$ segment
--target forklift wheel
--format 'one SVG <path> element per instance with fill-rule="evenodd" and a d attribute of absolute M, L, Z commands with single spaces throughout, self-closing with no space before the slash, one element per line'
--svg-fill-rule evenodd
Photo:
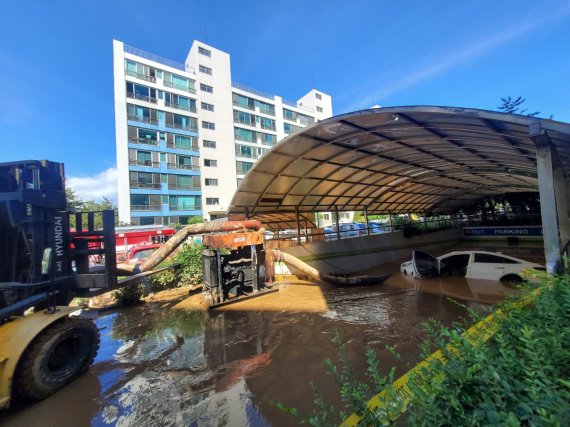
<path fill-rule="evenodd" d="M 73 318 L 67 318 L 62 321 L 54 324 L 41 332 L 27 348 L 19 362 L 14 381 L 14 392 L 20 397 L 26 400 L 40 400 L 50 395 L 87 371 L 97 353 L 99 346 L 99 334 L 96 326 L 90 320 Z"/>

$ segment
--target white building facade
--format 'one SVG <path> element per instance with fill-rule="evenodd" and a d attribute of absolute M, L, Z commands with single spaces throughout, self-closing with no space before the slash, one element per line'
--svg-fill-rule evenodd
<path fill-rule="evenodd" d="M 234 193 L 246 173 L 261 156 L 281 139 L 315 122 L 332 116 L 332 100 L 329 95 L 314 89 L 295 102 L 284 101 L 281 97 L 269 94 L 232 82 L 230 55 L 202 42 L 194 41 L 184 65 L 123 44 L 113 40 L 115 109 L 119 220 L 136 225 L 166 225 L 175 223 L 186 224 L 195 215 L 210 220 L 225 216 Z"/>

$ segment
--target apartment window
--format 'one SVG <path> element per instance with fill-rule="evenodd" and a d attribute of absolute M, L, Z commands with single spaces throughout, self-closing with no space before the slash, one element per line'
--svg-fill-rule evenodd
<path fill-rule="evenodd" d="M 318 106 L 316 108 L 317 112 L 321 113 L 323 112 L 323 108 L 322 108 Z"/>
<path fill-rule="evenodd" d="M 204 159 L 204 166 L 207 167 L 217 167 L 217 160 L 211 159 Z"/>
<path fill-rule="evenodd" d="M 201 107 L 203 110 L 212 111 L 213 113 L 214 109 L 214 106 L 215 105 L 203 102 L 201 103 Z"/>
<path fill-rule="evenodd" d="M 322 95 L 318 93 L 315 93 L 316 99 L 321 100 L 322 100 Z"/>
<path fill-rule="evenodd" d="M 208 186 L 218 186 L 218 179 L 206 178 L 205 181 L 205 185 Z"/>
<path fill-rule="evenodd" d="M 200 90 L 205 91 L 203 92 L 213 93 L 213 87 L 202 83 L 200 85 Z"/>
<path fill-rule="evenodd" d="M 203 147 L 206 148 L 211 148 L 215 149 L 216 147 L 216 142 L 214 141 L 207 140 L 203 140 Z"/>
<path fill-rule="evenodd" d="M 199 65 L 199 71 L 205 74 L 212 75 L 212 69 L 210 67 L 202 66 L 204 65 Z"/>
<path fill-rule="evenodd" d="M 206 129 L 215 130 L 215 124 L 211 122 L 203 121 L 202 122 L 202 128 Z"/>
<path fill-rule="evenodd" d="M 198 52 L 203 55 L 209 57 L 211 57 L 211 51 L 207 49 L 200 47 L 198 47 Z"/>
<path fill-rule="evenodd" d="M 219 198 L 206 198 L 206 205 L 219 205 Z"/>

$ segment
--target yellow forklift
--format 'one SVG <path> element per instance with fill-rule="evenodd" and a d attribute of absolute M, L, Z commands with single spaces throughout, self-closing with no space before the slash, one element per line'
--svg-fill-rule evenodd
<path fill-rule="evenodd" d="M 89 320 L 73 315 L 77 309 L 67 306 L 74 297 L 88 297 L 126 285 L 117 281 L 114 220 L 114 211 L 72 213 L 66 212 L 65 180 L 63 164 L 45 160 L 41 161 L 30 160 L 0 164 L 0 409 L 8 407 L 14 394 L 21 398 L 35 400 L 45 398 L 86 371 L 91 365 L 99 347 L 99 335 L 96 326 Z M 104 259 L 104 265 L 93 268 L 89 260 L 95 255 Z"/>

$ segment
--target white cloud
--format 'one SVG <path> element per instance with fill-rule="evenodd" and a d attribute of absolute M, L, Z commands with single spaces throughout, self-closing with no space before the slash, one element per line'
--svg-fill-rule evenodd
<path fill-rule="evenodd" d="M 109 168 L 93 176 L 79 177 L 70 177 L 66 178 L 66 186 L 74 191 L 78 197 L 87 200 L 101 201 L 104 196 L 116 204 L 117 200 L 117 186 L 118 172 L 116 168 Z"/>
<path fill-rule="evenodd" d="M 470 45 L 457 48 L 452 52 L 434 59 L 432 63 L 419 69 L 397 73 L 393 70 L 342 95 L 354 96 L 365 91 L 369 93 L 373 88 L 373 93 L 378 94 L 377 100 L 382 99 L 429 79 L 444 73 L 448 70 L 483 56 L 488 52 L 524 36 L 536 29 L 545 26 L 551 22 L 560 19 L 561 15 L 569 14 L 570 9 L 562 8 L 549 13 L 534 16 L 525 22 L 518 21 L 509 28 L 481 39 Z M 351 103 L 343 110 L 350 111 L 365 107 L 370 101 L 370 96 L 368 95 Z M 394 78 L 398 73 L 401 77 Z"/>

